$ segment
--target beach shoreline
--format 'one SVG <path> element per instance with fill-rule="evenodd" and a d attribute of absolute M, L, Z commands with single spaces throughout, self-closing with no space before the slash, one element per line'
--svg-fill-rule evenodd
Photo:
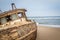
<path fill-rule="evenodd" d="M 41 24 L 37 24 L 37 39 L 35 40 L 60 40 L 59 36 L 60 38 L 60 25 L 49 25 Z"/>
<path fill-rule="evenodd" d="M 37 26 L 42 26 L 49 27 L 56 28 L 60 28 L 60 25 L 55 25 L 45 24 L 41 24 L 37 23 L 36 22 Z"/>

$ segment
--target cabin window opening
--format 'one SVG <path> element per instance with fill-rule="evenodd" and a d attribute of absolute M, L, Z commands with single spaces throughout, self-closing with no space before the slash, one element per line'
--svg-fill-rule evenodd
<path fill-rule="evenodd" d="M 8 23 L 7 22 L 7 21 L 6 17 L 2 17 L 4 18 L 0 18 L 1 25 L 2 24 Z"/>
<path fill-rule="evenodd" d="M 12 14 L 11 17 L 12 20 L 14 20 L 18 19 L 18 16 L 16 14 Z"/>
<path fill-rule="evenodd" d="M 22 17 L 22 13 L 20 11 L 18 14 L 19 19 L 20 18 Z"/>
<path fill-rule="evenodd" d="M 10 15 L 8 16 L 6 16 L 7 22 L 10 21 L 11 21 L 11 19 Z"/>

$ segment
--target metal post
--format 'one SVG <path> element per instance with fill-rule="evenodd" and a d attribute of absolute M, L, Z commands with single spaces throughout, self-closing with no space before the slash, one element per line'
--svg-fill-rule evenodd
<path fill-rule="evenodd" d="M 16 7 L 14 3 L 12 3 L 11 6 L 12 6 L 12 10 L 16 9 Z"/>

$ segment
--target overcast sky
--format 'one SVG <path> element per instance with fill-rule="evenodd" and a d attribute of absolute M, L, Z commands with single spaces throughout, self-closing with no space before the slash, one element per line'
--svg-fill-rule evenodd
<path fill-rule="evenodd" d="M 27 9 L 26 15 L 29 16 L 60 16 L 60 0 L 0 0 L 0 9 L 3 11 L 11 10 L 11 5 L 10 5 L 12 2 L 15 3 L 17 8 L 23 8 Z"/>

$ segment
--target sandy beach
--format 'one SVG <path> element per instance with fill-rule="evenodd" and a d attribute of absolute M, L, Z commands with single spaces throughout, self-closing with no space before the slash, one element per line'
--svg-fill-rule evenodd
<path fill-rule="evenodd" d="M 38 26 L 37 27 L 37 40 L 60 40 L 60 28 L 51 27 L 47 26 L 40 25 Z"/>

